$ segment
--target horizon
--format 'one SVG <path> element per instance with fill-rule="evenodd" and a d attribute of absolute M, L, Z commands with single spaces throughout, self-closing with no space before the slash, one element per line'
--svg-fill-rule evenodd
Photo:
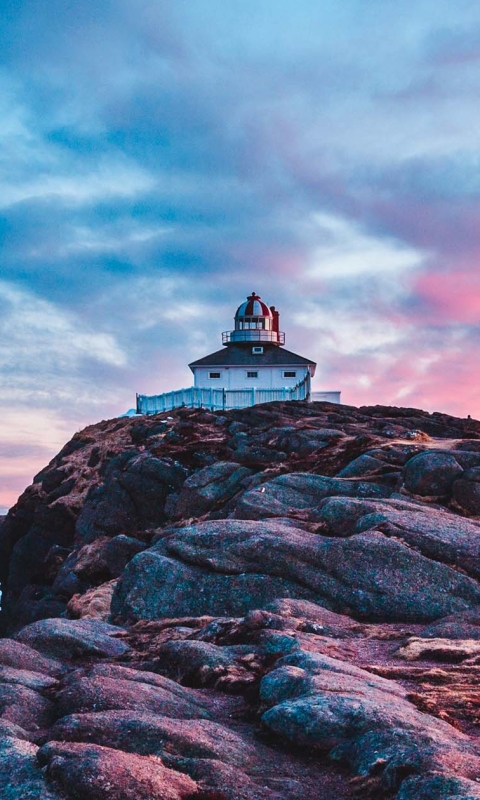
<path fill-rule="evenodd" d="M 397 405 L 479 418 L 480 388 L 476 370 L 480 323 L 479 144 L 476 107 L 480 75 L 480 9 L 465 1 L 421 0 L 408 8 L 386 0 L 311 3 L 307 0 L 295 3 L 244 0 L 240 3 L 130 0 L 88 0 L 73 9 L 67 0 L 53 0 L 42 7 L 23 0 L 8 5 L 0 30 L 4 64 L 0 73 L 1 206 L 2 271 L 0 278 L 0 510 L 10 507 L 32 478 L 76 431 L 103 418 L 119 416 L 135 405 L 135 393 L 155 394 L 193 384 L 187 363 L 221 348 L 221 331 L 231 328 L 235 309 L 253 289 L 279 310 L 287 348 L 317 361 L 316 390 L 340 390 L 345 405 Z"/>

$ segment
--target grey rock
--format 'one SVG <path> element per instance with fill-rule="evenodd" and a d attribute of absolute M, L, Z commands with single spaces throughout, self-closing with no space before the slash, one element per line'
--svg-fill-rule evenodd
<path fill-rule="evenodd" d="M 287 800 L 294 800 L 296 793 L 281 792 L 285 785 L 289 788 L 294 784 L 298 797 L 302 787 L 299 781 L 286 778 L 270 778 L 263 772 L 257 778 L 256 783 L 240 769 L 213 758 L 209 759 L 182 758 L 179 764 L 179 768 L 201 784 L 201 786 L 224 800 L 277 800 L 281 797 Z M 275 783 L 275 791 L 270 789 L 268 784 Z"/>
<path fill-rule="evenodd" d="M 188 690 L 178 691 L 170 686 L 165 679 L 163 686 L 126 679 L 97 676 L 73 678 L 57 695 L 57 705 L 61 716 L 71 713 L 81 713 L 93 711 L 122 710 L 141 711 L 184 719 L 192 719 L 196 717 L 207 717 L 205 710 L 194 695 L 189 696 Z"/>
<path fill-rule="evenodd" d="M 416 455 L 408 461 L 404 469 L 404 484 L 406 489 L 413 494 L 423 496 L 441 496 L 449 494 L 454 481 L 459 478 L 463 471 L 462 467 L 451 453 L 436 451 L 428 451 Z"/>
<path fill-rule="evenodd" d="M 422 638 L 434 638 L 458 640 L 480 640 L 480 607 L 460 614 L 450 615 L 435 622 L 423 629 L 418 635 Z"/>
<path fill-rule="evenodd" d="M 60 740 L 81 742 L 86 741 L 143 755 L 155 755 L 165 758 L 169 756 L 179 756 L 193 758 L 213 758 L 227 763 L 241 765 L 258 763 L 254 747 L 249 746 L 241 737 L 220 724 L 204 719 L 190 719 L 187 726 L 184 719 L 166 717 L 147 710 L 132 710 L 104 711 L 69 715 L 59 720 L 51 732 Z"/>
<path fill-rule="evenodd" d="M 397 800 L 480 800 L 480 786 L 473 781 L 452 776 L 435 774 L 430 776 L 414 776 L 406 779 L 403 783 L 397 796 Z"/>
<path fill-rule="evenodd" d="M 399 789 L 406 774 L 433 771 L 448 773 L 459 760 L 466 771 L 477 772 L 480 760 L 473 745 L 467 737 L 444 722 L 421 712 L 409 702 L 405 690 L 392 682 L 377 678 L 366 671 L 344 663 L 340 660 L 317 654 L 298 652 L 278 662 L 278 667 L 263 678 L 260 689 L 262 700 L 267 708 L 262 717 L 263 724 L 286 742 L 307 749 L 329 751 L 333 759 L 347 762 L 361 775 L 378 775 L 377 791 L 389 793 Z M 439 780 L 438 787 L 448 786 L 447 775 L 443 775 L 444 784 Z M 430 795 L 425 793 L 425 798 L 443 798 L 444 794 Z M 416 795 L 404 794 L 413 799 Z"/>
<path fill-rule="evenodd" d="M 0 740 L 0 795 L 3 800 L 63 800 L 62 796 L 58 794 L 46 781 L 36 759 L 38 749 L 33 743 L 7 735 Z"/>
<path fill-rule="evenodd" d="M 206 708 L 204 697 L 193 689 L 184 687 L 164 675 L 142 669 L 134 669 L 123 664 L 101 663 L 95 665 L 88 670 L 87 677 L 92 678 L 100 677 L 105 678 L 124 680 L 146 684 L 158 688 L 179 700 L 179 705 L 195 706 L 197 709 L 197 715 L 202 715 Z M 75 682 L 76 678 L 74 675 L 73 679 Z"/>
<path fill-rule="evenodd" d="M 361 478 L 370 474 L 375 473 L 388 467 L 385 462 L 367 453 L 365 453 L 352 461 L 335 476 L 338 478 Z"/>
<path fill-rule="evenodd" d="M 0 720 L 0 741 L 7 737 L 14 739 L 23 739 L 27 741 L 31 741 L 35 737 L 35 733 L 25 731 L 22 727 L 6 720 Z"/>
<path fill-rule="evenodd" d="M 214 573 L 183 564 L 177 560 L 165 557 L 151 549 L 134 558 L 126 568 L 114 591 L 111 607 L 112 618 L 121 621 L 152 620 L 164 617 L 199 616 L 206 614 L 220 616 L 242 615 L 252 608 L 258 608 L 279 597 L 298 596 L 314 600 L 315 596 L 313 592 L 288 580 L 261 574 L 228 574 Z"/>
<path fill-rule="evenodd" d="M 392 493 L 392 488 L 354 479 L 334 478 L 306 473 L 290 473 L 266 482 L 243 495 L 237 504 L 235 514 L 236 518 L 256 520 L 272 517 L 291 517 L 300 512 L 300 516 L 314 521 L 318 519 L 318 506 L 325 497 L 332 496 L 359 497 L 387 497 Z"/>
<path fill-rule="evenodd" d="M 50 689 L 56 686 L 58 682 L 55 678 L 43 675 L 39 672 L 9 667 L 0 666 L 0 684 L 11 684 L 24 686 L 35 691 L 41 692 L 46 689 Z"/>
<path fill-rule="evenodd" d="M 318 661 L 312 659 L 313 669 L 296 666 L 301 656 L 285 657 L 279 667 L 267 675 L 262 681 L 260 689 L 262 701 L 270 709 L 262 715 L 262 722 L 273 731 L 292 744 L 321 749 L 327 751 L 343 742 L 372 730 L 388 730 L 392 728 L 423 729 L 425 725 L 425 717 L 411 704 L 405 700 L 405 693 L 395 687 L 390 692 L 387 680 L 380 683 L 376 677 L 360 669 L 351 670 L 348 665 L 345 670 L 341 661 L 331 658 L 325 667 Z M 445 725 L 440 729 L 446 734 L 450 732 L 449 726 Z"/>
<path fill-rule="evenodd" d="M 122 632 L 120 628 L 95 619 L 71 620 L 55 618 L 40 620 L 25 627 L 14 636 L 17 641 L 39 650 L 47 655 L 52 655 L 59 658 L 75 658 L 93 655 L 103 657 L 113 657 L 124 654 L 129 648 L 124 642 L 112 637 L 117 633 Z"/>
<path fill-rule="evenodd" d="M 458 505 L 466 512 L 475 516 L 480 516 L 480 467 L 473 467 L 465 471 L 460 479 L 455 481 L 453 485 L 453 498 Z"/>
<path fill-rule="evenodd" d="M 93 744 L 70 742 L 49 742 L 38 751 L 39 764 L 45 767 L 46 774 L 50 782 L 69 798 L 73 800 L 147 800 L 190 800 L 196 793 L 197 785 L 187 776 L 165 767 L 160 759 L 151 756 L 147 757 Z"/>
<path fill-rule="evenodd" d="M 53 704 L 46 698 L 37 692 L 19 684 L 12 684 L 0 683 L 0 716 L 2 720 L 13 723 L 28 731 L 32 731 L 47 727 L 51 723 L 53 715 Z"/>
<path fill-rule="evenodd" d="M 354 535 L 347 539 L 326 538 L 284 525 L 276 525 L 274 520 L 262 522 L 231 520 L 204 523 L 180 529 L 131 561 L 116 587 L 112 602 L 112 614 L 123 619 L 147 619 L 191 615 L 239 615 L 282 597 L 305 599 L 341 612 L 345 611 L 374 620 L 429 621 L 448 614 L 467 610 L 480 604 L 480 588 L 476 582 L 445 565 L 434 562 L 396 540 L 374 531 Z"/>
<path fill-rule="evenodd" d="M 326 533 L 338 536 L 347 536 L 367 530 L 377 529 L 386 535 L 399 538 L 418 550 L 427 557 L 444 563 L 457 565 L 476 578 L 480 578 L 480 524 L 476 521 L 468 520 L 443 509 L 426 506 L 413 507 L 409 504 L 401 501 L 390 499 L 380 501 L 349 498 L 329 498 L 322 503 L 318 516 L 324 524 Z"/>
<path fill-rule="evenodd" d="M 103 535 L 113 536 L 123 534 L 129 535 L 136 530 L 156 527 L 166 521 L 165 504 L 170 494 L 178 492 L 186 477 L 185 471 L 180 467 L 146 453 L 140 455 L 130 452 L 125 452 L 112 460 L 106 472 L 104 484 L 92 491 L 84 505 L 76 523 L 76 538 L 78 542 L 88 543 Z"/>
<path fill-rule="evenodd" d="M 325 635 L 339 637 L 346 631 L 359 625 L 349 617 L 344 615 L 333 612 L 317 604 L 303 600 L 282 598 L 272 602 L 266 606 L 265 610 L 281 616 L 288 619 L 301 620 L 302 629 L 309 633 L 309 627 L 313 625 L 310 629 L 318 633 L 323 632 Z"/>
<path fill-rule="evenodd" d="M 147 545 L 133 537 L 120 534 L 112 539 L 106 544 L 104 552 L 104 557 L 107 568 L 111 577 L 114 578 L 119 576 L 128 562 L 138 553 L 143 551 Z"/>
<path fill-rule="evenodd" d="M 278 429 L 273 428 L 266 436 L 266 444 L 286 453 L 304 457 L 324 448 L 332 442 L 345 438 L 345 433 L 336 429 L 324 429 L 326 428 L 302 430 L 282 428 Z"/>
<path fill-rule="evenodd" d="M 174 517 L 198 517 L 222 505 L 232 498 L 241 487 L 243 481 L 252 474 L 252 471 L 233 462 L 218 462 L 196 472 L 189 478 L 184 483 L 177 501 Z"/>
<path fill-rule="evenodd" d="M 21 670 L 35 671 L 47 675 L 55 677 L 62 673 L 66 669 L 60 661 L 43 655 L 32 647 L 12 639 L 6 638 L 0 640 L 0 664 L 6 667 L 11 667 Z"/>

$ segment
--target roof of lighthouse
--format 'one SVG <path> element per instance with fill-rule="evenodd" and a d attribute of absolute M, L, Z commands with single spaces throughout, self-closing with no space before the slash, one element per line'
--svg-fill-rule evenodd
<path fill-rule="evenodd" d="M 188 367 L 217 366 L 286 366 L 317 366 L 314 361 L 272 344 L 263 344 L 263 354 L 252 354 L 252 347 L 244 344 L 230 344 L 229 346 L 190 363 Z"/>
<path fill-rule="evenodd" d="M 246 301 L 239 306 L 235 314 L 235 318 L 244 317 L 260 316 L 272 318 L 272 313 L 270 309 L 254 291 L 252 294 L 248 296 Z"/>

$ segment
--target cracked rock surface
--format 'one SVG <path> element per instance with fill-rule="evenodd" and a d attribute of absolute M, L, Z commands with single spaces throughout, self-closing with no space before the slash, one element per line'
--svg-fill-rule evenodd
<path fill-rule="evenodd" d="M 104 421 L 77 434 L 35 479 L 0 525 L 3 636 L 0 640 L 0 798 L 33 800 L 346 800 L 350 798 L 396 798 L 400 800 L 472 800 L 480 797 L 480 502 L 480 422 L 410 409 L 297 403 L 275 403 L 226 413 L 184 409 L 169 414 Z"/>

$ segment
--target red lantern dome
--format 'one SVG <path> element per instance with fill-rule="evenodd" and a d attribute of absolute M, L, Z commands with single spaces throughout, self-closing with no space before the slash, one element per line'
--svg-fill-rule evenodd
<path fill-rule="evenodd" d="M 272 313 L 270 309 L 261 299 L 262 298 L 253 291 L 252 294 L 248 296 L 246 301 L 240 305 L 235 314 L 235 320 L 247 317 L 261 317 L 272 318 Z"/>

